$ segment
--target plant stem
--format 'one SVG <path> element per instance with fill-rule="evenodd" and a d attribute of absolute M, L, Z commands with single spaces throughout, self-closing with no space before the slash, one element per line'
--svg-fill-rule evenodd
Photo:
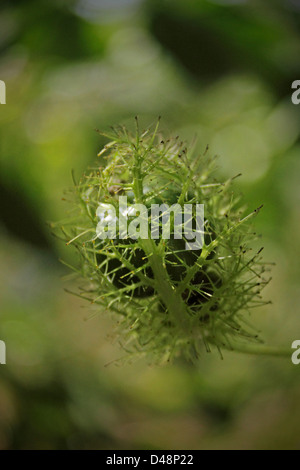
<path fill-rule="evenodd" d="M 156 286 L 155 285 L 156 290 L 171 316 L 176 317 L 177 322 L 181 325 L 183 330 L 189 333 L 190 331 L 190 323 L 188 313 L 187 313 L 185 304 L 181 296 L 178 295 L 172 286 L 166 269 L 163 265 L 161 257 L 157 252 L 157 248 L 153 240 L 148 239 L 146 240 L 140 240 L 143 249 L 148 257 L 154 277 Z"/>
<path fill-rule="evenodd" d="M 246 344 L 238 343 L 234 343 L 231 348 L 225 345 L 223 346 L 226 350 L 255 355 L 275 356 L 280 357 L 291 357 L 292 353 L 291 349 L 280 348 L 269 346 L 262 344 L 244 343 Z"/>
<path fill-rule="evenodd" d="M 156 290 L 161 300 L 166 307 L 170 315 L 176 317 L 177 322 L 182 326 L 182 329 L 188 333 L 190 330 L 190 322 L 188 314 L 186 310 L 186 306 L 180 294 L 177 294 L 173 286 L 163 261 L 163 257 L 159 252 L 158 248 L 154 240 L 151 239 L 150 229 L 149 232 L 149 239 L 140 239 L 140 244 L 148 259 L 153 272 Z M 134 181 L 133 184 L 133 190 L 136 202 L 143 204 L 143 180 L 141 166 L 141 159 L 137 148 L 135 155 L 135 166 L 133 170 Z"/>

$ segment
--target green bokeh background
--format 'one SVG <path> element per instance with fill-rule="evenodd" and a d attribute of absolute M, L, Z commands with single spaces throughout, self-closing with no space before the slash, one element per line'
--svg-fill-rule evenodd
<path fill-rule="evenodd" d="M 193 366 L 179 361 L 168 367 L 152 366 L 145 360 L 113 362 L 125 355 L 114 335 L 114 323 L 109 314 L 101 314 L 78 298 L 66 294 L 61 278 L 66 272 L 57 260 L 61 257 L 71 260 L 74 254 L 51 235 L 45 222 L 66 217 L 67 205 L 61 200 L 64 190 L 72 185 L 71 170 L 79 175 L 95 158 L 103 143 L 95 128 L 105 129 L 114 124 L 132 125 L 133 117 L 138 114 L 142 125 L 152 124 L 162 114 L 162 131 L 190 141 L 197 137 L 196 150 L 203 151 L 208 143 L 212 154 L 219 154 L 220 175 L 227 177 L 243 173 L 236 186 L 243 194 L 251 210 L 264 203 L 264 209 L 256 220 L 257 231 L 263 235 L 257 247 L 265 246 L 265 258 L 276 263 L 272 270 L 273 280 L 263 294 L 274 303 L 253 312 L 252 320 L 268 343 L 289 348 L 293 341 L 300 338 L 299 242 L 300 232 L 300 108 L 291 103 L 291 83 L 300 77 L 300 6 L 296 0 L 266 2 L 262 0 L 56 0 L 52 2 L 44 0 L 2 0 L 0 7 L 0 79 L 6 82 L 8 103 L 0 108 L 0 337 L 7 345 L 7 365 L 0 366 L 0 449 L 299 449 L 300 393 L 300 366 L 293 365 L 290 359 L 256 357 L 227 352 L 222 362 L 217 353 L 204 356 Z"/>

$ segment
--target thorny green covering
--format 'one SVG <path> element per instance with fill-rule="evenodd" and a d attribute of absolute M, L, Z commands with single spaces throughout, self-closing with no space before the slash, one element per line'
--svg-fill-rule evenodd
<path fill-rule="evenodd" d="M 215 176 L 215 162 L 206 153 L 195 157 L 177 137 L 166 140 L 158 133 L 158 125 L 141 132 L 136 119 L 136 134 L 131 134 L 123 127 L 114 128 L 111 134 L 103 134 L 111 140 L 99 154 L 101 163 L 88 170 L 72 191 L 75 214 L 61 227 L 67 244 L 77 248 L 80 259 L 80 265 L 72 268 L 77 275 L 85 281 L 77 295 L 100 306 L 99 312 L 107 310 L 116 313 L 120 342 L 127 351 L 149 355 L 154 361 L 165 362 L 178 355 L 194 362 L 203 352 L 218 348 L 221 355 L 222 349 L 243 349 L 247 344 L 260 342 L 256 332 L 248 322 L 251 310 L 266 303 L 259 294 L 269 280 L 264 278 L 265 267 L 260 252 L 253 252 L 248 243 L 256 238 L 249 220 L 257 213 L 259 208 L 247 215 L 232 190 L 234 178 L 220 183 Z M 96 233 L 96 227 L 99 221 L 96 214 L 99 203 L 109 203 L 114 205 L 118 214 L 118 195 L 127 195 L 131 203 L 142 203 L 148 206 L 153 203 L 204 204 L 205 218 L 203 250 L 193 251 L 184 250 L 184 240 L 147 240 L 98 239 Z"/>

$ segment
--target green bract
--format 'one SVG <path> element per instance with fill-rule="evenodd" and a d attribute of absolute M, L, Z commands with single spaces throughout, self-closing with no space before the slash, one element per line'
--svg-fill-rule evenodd
<path fill-rule="evenodd" d="M 266 303 L 259 294 L 268 281 L 263 276 L 265 269 L 260 252 L 252 253 L 249 243 L 255 238 L 249 220 L 257 213 L 258 208 L 246 216 L 231 188 L 234 178 L 222 183 L 215 178 L 213 161 L 205 153 L 195 158 L 178 138 L 166 140 L 158 134 L 158 127 L 140 132 L 137 124 L 136 134 L 132 135 L 123 127 L 115 128 L 111 135 L 103 134 L 111 140 L 99 154 L 100 162 L 86 173 L 75 186 L 74 201 L 77 213 L 62 229 L 68 245 L 75 245 L 80 257 L 80 266 L 73 269 L 85 282 L 78 295 L 100 306 L 99 311 L 108 310 L 117 314 L 121 342 L 131 352 L 147 353 L 164 362 L 180 355 L 193 361 L 204 351 L 228 349 L 256 352 L 259 340 L 252 327 L 247 327 L 250 312 L 253 308 Z M 184 240 L 166 239 L 120 239 L 118 231 L 115 239 L 98 239 L 96 232 L 98 222 L 97 211 L 99 204 L 112 204 L 118 216 L 118 199 L 119 195 L 127 195 L 130 202 L 143 204 L 147 207 L 154 203 L 204 204 L 204 244 L 202 250 L 186 250 Z M 278 350 L 268 349 L 266 353 L 279 354 Z M 174 233 L 174 218 L 170 223 Z"/>

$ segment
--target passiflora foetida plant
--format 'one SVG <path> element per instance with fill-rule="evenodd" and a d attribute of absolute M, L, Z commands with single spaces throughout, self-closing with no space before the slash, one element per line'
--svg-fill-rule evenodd
<path fill-rule="evenodd" d="M 147 355 L 156 361 L 164 362 L 180 355 L 191 361 L 197 360 L 202 353 L 218 350 L 221 355 L 224 349 L 254 353 L 283 354 L 280 349 L 265 346 L 249 321 L 252 310 L 267 303 L 260 294 L 269 281 L 268 270 L 262 258 L 261 250 L 253 251 L 251 245 L 255 238 L 252 221 L 261 208 L 248 213 L 233 190 L 234 178 L 221 182 L 216 176 L 215 159 L 209 157 L 207 149 L 201 155 L 195 155 L 178 137 L 167 139 L 159 133 L 159 124 L 141 131 L 136 118 L 136 132 L 130 133 L 124 126 L 114 127 L 110 133 L 102 133 L 109 141 L 99 153 L 97 163 L 84 174 L 71 191 L 72 216 L 62 224 L 57 224 L 67 245 L 76 249 L 79 257 L 77 266 L 69 266 L 82 281 L 77 295 L 97 305 L 100 312 L 110 311 L 116 320 L 120 342 L 128 352 Z M 194 207 L 198 204 L 204 205 L 202 248 L 187 249 L 188 237 L 176 238 L 177 222 L 172 212 L 169 219 L 170 235 L 168 239 L 162 236 L 163 210 L 158 221 L 159 236 L 151 237 L 151 208 L 154 203 L 162 207 L 174 205 Z M 134 222 L 139 211 L 130 211 L 134 204 L 150 209 L 144 220 L 144 237 L 123 236 L 116 222 L 114 231 L 109 228 L 125 214 L 120 207 L 120 197 L 127 197 L 126 224 Z M 99 232 L 99 223 L 108 222 L 106 231 Z M 191 221 L 195 223 L 195 214 L 191 212 Z"/>

